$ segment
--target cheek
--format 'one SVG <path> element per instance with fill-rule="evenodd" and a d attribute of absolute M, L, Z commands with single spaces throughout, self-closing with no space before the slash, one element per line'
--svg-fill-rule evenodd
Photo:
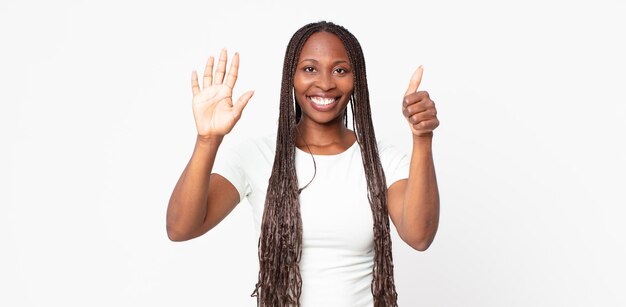
<path fill-rule="evenodd" d="M 346 94 L 350 94 L 353 92 L 354 88 L 354 78 L 352 77 L 346 77 L 348 78 L 343 78 L 341 81 L 341 85 L 342 91 L 346 93 Z"/>
<path fill-rule="evenodd" d="M 309 86 L 309 81 L 299 73 L 294 74 L 294 89 L 296 96 L 302 94 Z"/>

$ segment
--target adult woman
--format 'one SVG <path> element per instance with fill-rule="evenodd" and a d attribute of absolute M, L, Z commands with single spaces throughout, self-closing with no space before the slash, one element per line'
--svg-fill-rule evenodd
<path fill-rule="evenodd" d="M 272 149 L 267 140 L 248 142 L 244 156 L 235 150 L 216 158 L 221 141 L 238 120 L 253 92 L 245 92 L 233 106 L 231 97 L 238 70 L 238 54 L 234 56 L 225 84 L 226 52 L 222 51 L 216 72 L 212 75 L 214 58 L 209 58 L 200 90 L 195 72 L 192 76 L 193 104 L 198 136 L 193 156 L 173 192 L 168 209 L 168 234 L 172 240 L 186 240 L 203 234 L 222 220 L 244 196 L 249 198 L 260 230 L 259 247 L 260 273 L 254 294 L 262 306 L 304 305 L 309 306 L 395 306 L 397 299 L 394 283 L 389 230 L 389 216 L 403 240 L 417 250 L 425 250 L 433 240 L 438 224 L 439 200 L 431 150 L 433 131 L 438 125 L 435 107 L 427 92 L 416 92 L 422 73 L 421 66 L 415 73 L 402 103 L 403 114 L 407 117 L 413 139 L 413 150 L 410 163 L 390 149 L 380 150 L 372 126 L 363 54 L 357 39 L 344 28 L 327 22 L 308 24 L 296 32 L 288 45 L 284 63 L 279 124 L 273 157 L 267 153 Z M 351 103 L 354 131 L 347 129 L 347 106 Z M 393 171 L 390 182 L 384 177 Z M 361 158 L 355 165 L 355 155 Z"/>

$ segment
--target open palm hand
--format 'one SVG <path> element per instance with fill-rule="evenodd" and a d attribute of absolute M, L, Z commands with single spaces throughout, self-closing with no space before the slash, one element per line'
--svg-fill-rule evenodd
<path fill-rule="evenodd" d="M 239 56 L 237 52 L 233 58 L 227 75 L 225 80 L 227 57 L 227 52 L 224 48 L 220 54 L 219 60 L 214 74 L 213 75 L 214 57 L 208 59 L 203 76 L 203 86 L 200 90 L 196 70 L 192 74 L 192 87 L 193 97 L 192 102 L 193 112 L 197 130 L 199 136 L 205 138 L 222 137 L 229 133 L 240 118 L 243 110 L 254 93 L 252 90 L 245 93 L 238 99 L 235 105 L 232 101 L 232 92 L 238 76 L 239 60 Z"/>

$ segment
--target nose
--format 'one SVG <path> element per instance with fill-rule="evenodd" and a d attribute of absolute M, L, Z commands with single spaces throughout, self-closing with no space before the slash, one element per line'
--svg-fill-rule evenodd
<path fill-rule="evenodd" d="M 336 86 L 335 79 L 334 81 L 334 76 L 329 72 L 325 72 L 320 74 L 319 73 L 319 77 L 316 83 L 317 87 L 324 91 L 327 91 L 335 88 Z"/>

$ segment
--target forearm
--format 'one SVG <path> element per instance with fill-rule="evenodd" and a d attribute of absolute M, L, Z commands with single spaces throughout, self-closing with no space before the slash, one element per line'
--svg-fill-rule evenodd
<path fill-rule="evenodd" d="M 417 250 L 423 250 L 427 249 L 434 239 L 437 230 L 439 219 L 439 194 L 433 160 L 432 149 L 432 135 L 423 137 L 413 136 L 413 146 L 410 165 L 409 176 L 406 187 L 401 225 L 406 240 L 413 243 L 412 244 Z"/>
<path fill-rule="evenodd" d="M 207 201 L 210 176 L 219 146 L 223 138 L 207 139 L 197 138 L 193 154 L 189 162 L 180 177 L 173 191 L 168 205 L 167 214 L 167 229 L 168 235 L 173 240 L 177 240 L 185 234 L 190 233 L 202 225 L 207 213 Z"/>

